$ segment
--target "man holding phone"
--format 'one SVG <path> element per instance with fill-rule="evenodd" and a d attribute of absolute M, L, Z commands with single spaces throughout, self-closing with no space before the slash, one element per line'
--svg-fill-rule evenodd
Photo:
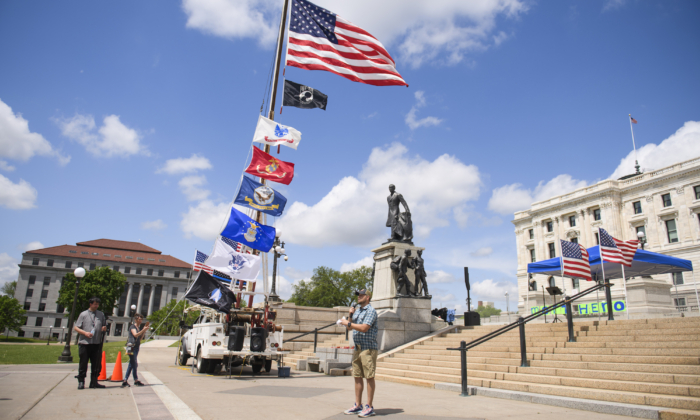
<path fill-rule="evenodd" d="M 106 331 L 106 325 L 104 313 L 99 311 L 100 299 L 96 297 L 89 298 L 89 308 L 81 313 L 78 318 L 73 327 L 74 331 L 80 335 L 79 343 L 79 373 L 77 377 L 79 382 L 78 389 L 84 389 L 84 384 L 87 372 L 88 360 L 91 365 L 91 379 L 89 388 L 105 388 L 105 386 L 98 383 L 97 379 L 100 373 L 101 367 L 101 339 L 102 333 Z"/>
<path fill-rule="evenodd" d="M 355 349 L 353 353 L 352 369 L 355 382 L 355 405 L 344 412 L 349 415 L 356 414 L 360 417 L 368 417 L 376 415 L 373 409 L 373 400 L 375 389 L 375 374 L 378 351 L 377 336 L 378 331 L 377 324 L 377 314 L 375 310 L 369 303 L 371 299 L 371 292 L 364 289 L 355 292 L 360 309 L 353 306 L 350 310 L 350 320 L 341 319 L 341 324 L 353 332 L 353 338 L 355 345 Z M 364 388 L 363 377 L 367 382 L 367 404 L 364 409 L 361 401 Z"/>

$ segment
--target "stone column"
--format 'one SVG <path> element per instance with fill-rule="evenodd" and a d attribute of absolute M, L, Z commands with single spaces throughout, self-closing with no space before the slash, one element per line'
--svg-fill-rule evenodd
<path fill-rule="evenodd" d="M 147 316 L 150 316 L 152 314 L 154 301 L 155 291 L 156 284 L 152 284 L 151 287 L 148 307 Z"/>
<path fill-rule="evenodd" d="M 131 316 L 130 302 L 132 297 L 133 285 L 133 283 L 129 283 L 128 288 L 127 297 L 125 305 L 125 311 L 124 316 L 127 317 Z"/>
<path fill-rule="evenodd" d="M 137 307 L 136 311 L 137 313 L 141 313 L 141 306 L 144 288 L 145 286 L 146 285 L 142 283 L 140 286 L 139 290 L 139 294 L 137 302 Z"/>

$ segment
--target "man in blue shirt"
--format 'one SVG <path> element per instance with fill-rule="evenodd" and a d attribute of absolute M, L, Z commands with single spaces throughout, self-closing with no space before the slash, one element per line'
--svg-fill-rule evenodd
<path fill-rule="evenodd" d="M 377 336 L 377 314 L 374 308 L 370 305 L 371 295 L 365 288 L 356 292 L 358 298 L 359 310 L 354 305 L 350 310 L 350 319 L 340 321 L 346 328 L 353 331 L 353 338 L 355 345 L 353 356 L 352 369 L 355 382 L 355 405 L 350 409 L 345 411 L 345 414 L 357 414 L 361 417 L 368 417 L 376 415 L 373 409 L 373 398 L 375 390 L 375 374 L 378 351 Z M 367 380 L 367 393 L 368 403 L 363 410 L 361 399 L 364 387 L 363 378 Z"/>

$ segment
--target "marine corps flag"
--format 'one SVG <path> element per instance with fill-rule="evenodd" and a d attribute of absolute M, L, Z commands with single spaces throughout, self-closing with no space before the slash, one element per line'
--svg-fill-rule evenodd
<path fill-rule="evenodd" d="M 234 203 L 260 211 L 273 216 L 278 217 L 282 215 L 287 199 L 278 192 L 271 188 L 255 181 L 247 177 L 243 177 L 240 189 Z"/>
<path fill-rule="evenodd" d="M 308 109 L 318 108 L 326 110 L 328 96 L 319 91 L 307 86 L 286 80 L 285 79 L 284 89 L 283 106 L 291 106 L 299 108 Z"/>
<path fill-rule="evenodd" d="M 272 181 L 288 185 L 291 183 L 294 175 L 294 164 L 289 162 L 285 162 L 277 159 L 268 154 L 256 147 L 253 147 L 253 157 L 249 166 L 245 171 L 250 174 L 256 176 Z"/>
<path fill-rule="evenodd" d="M 199 274 L 190 288 L 185 294 L 185 298 L 195 303 L 212 308 L 220 312 L 229 313 L 232 304 L 235 300 L 235 296 L 227 284 L 223 283 L 204 271 L 199 271 Z"/>

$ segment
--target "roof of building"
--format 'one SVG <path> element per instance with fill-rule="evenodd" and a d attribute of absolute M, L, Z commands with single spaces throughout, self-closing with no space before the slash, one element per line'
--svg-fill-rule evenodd
<path fill-rule="evenodd" d="M 192 265 L 170 255 L 162 255 L 160 251 L 137 242 L 133 242 L 103 239 L 78 243 L 75 245 L 60 245 L 58 246 L 26 251 L 27 254 L 50 255 L 76 259 L 97 260 L 103 261 L 118 262 L 122 265 L 135 264 L 140 264 L 191 269 Z M 115 244 L 115 247 L 108 247 L 107 244 Z"/>

